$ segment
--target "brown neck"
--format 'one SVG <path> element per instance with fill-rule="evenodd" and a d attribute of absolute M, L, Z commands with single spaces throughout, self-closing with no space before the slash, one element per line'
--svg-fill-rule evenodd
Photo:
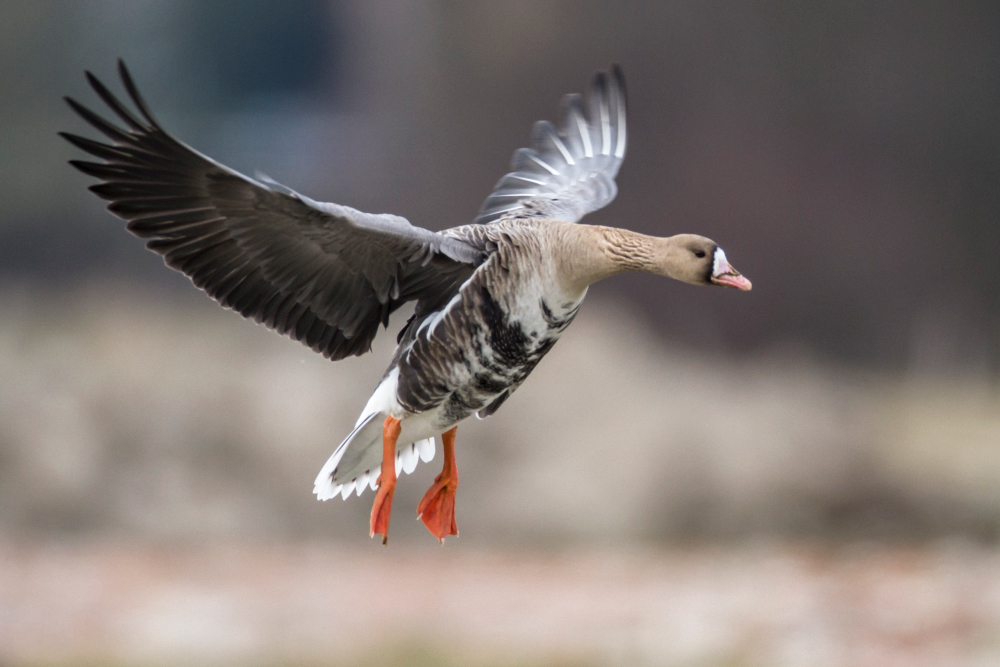
<path fill-rule="evenodd" d="M 605 278 L 627 271 L 641 271 L 672 277 L 666 272 L 664 261 L 669 251 L 670 239 L 653 237 L 618 228 L 575 224 L 567 224 L 562 230 L 564 235 L 563 246 L 564 250 L 559 256 L 559 267 L 560 279 L 567 291 L 580 292 L 588 286 Z"/>

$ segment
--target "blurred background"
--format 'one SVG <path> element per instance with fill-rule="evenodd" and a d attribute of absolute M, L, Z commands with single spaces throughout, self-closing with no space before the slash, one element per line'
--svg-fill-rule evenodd
<path fill-rule="evenodd" d="M 0 665 L 75 664 L 342 665 L 1000 665 L 1000 105 L 1000 5 L 994 2 L 435 2 L 8 0 L 0 4 L 0 441 Z M 60 100 L 65 94 L 104 112 L 82 75 L 87 68 L 119 92 L 114 66 L 120 55 L 164 127 L 198 150 L 246 174 L 258 170 L 315 199 L 400 215 L 433 230 L 469 223 L 537 119 L 555 119 L 561 95 L 586 90 L 594 71 L 620 62 L 629 85 L 629 145 L 616 202 L 586 220 L 658 235 L 691 232 L 713 237 L 755 285 L 751 293 L 695 288 L 643 275 L 620 276 L 595 286 L 574 326 L 496 417 L 463 423 L 458 438 L 460 535 L 442 549 L 410 515 L 441 464 L 424 464 L 400 483 L 388 549 L 367 538 L 371 496 L 319 504 L 310 493 L 314 474 L 351 427 L 390 357 L 395 333 L 379 337 L 372 355 L 335 364 L 216 305 L 142 247 L 86 188 L 93 181 L 65 164 L 82 155 L 55 135 L 60 130 L 95 136 Z"/>

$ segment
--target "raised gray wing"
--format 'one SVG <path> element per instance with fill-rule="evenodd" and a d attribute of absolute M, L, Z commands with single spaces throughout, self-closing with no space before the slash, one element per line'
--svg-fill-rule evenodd
<path fill-rule="evenodd" d="M 584 115 L 582 97 L 577 94 L 565 95 L 561 104 L 562 120 L 558 131 L 549 121 L 538 121 L 533 128 L 532 148 L 521 148 L 514 153 L 511 164 L 514 171 L 504 176 L 484 203 L 475 223 L 488 223 L 504 217 L 522 216 L 547 217 L 576 222 L 586 214 L 604 207 L 614 199 L 617 189 L 614 179 L 624 158 L 626 147 L 626 92 L 624 78 L 620 68 L 614 64 L 610 74 L 601 71 L 595 75 L 589 97 L 589 119 Z"/>
<path fill-rule="evenodd" d="M 70 161 L 76 168 L 103 181 L 89 189 L 110 202 L 108 210 L 128 221 L 127 229 L 147 241 L 147 247 L 163 256 L 166 264 L 188 275 L 194 284 L 227 307 L 302 342 L 331 359 L 367 353 L 381 323 L 386 325 L 390 313 L 407 301 L 446 302 L 482 260 L 482 253 L 465 242 L 416 227 L 397 215 L 363 213 L 348 207 L 316 202 L 272 182 L 255 181 L 220 164 L 185 145 L 162 129 L 140 96 L 124 64 L 119 60 L 119 76 L 142 118 L 133 114 L 88 71 L 87 77 L 94 90 L 128 128 L 117 127 L 68 97 L 67 102 L 83 119 L 112 140 L 109 145 L 64 132 L 60 135 L 104 162 Z"/>

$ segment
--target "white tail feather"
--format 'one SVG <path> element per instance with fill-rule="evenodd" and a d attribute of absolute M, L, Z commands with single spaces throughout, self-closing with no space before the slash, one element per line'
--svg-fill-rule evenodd
<path fill-rule="evenodd" d="M 431 437 L 417 442 L 420 460 L 426 463 L 432 461 L 435 455 L 435 438 Z"/>
<path fill-rule="evenodd" d="M 379 416 L 376 412 L 359 421 L 355 428 L 335 450 L 320 471 L 314 483 L 314 493 L 319 500 L 329 500 L 342 492 L 342 484 L 334 483 L 333 478 L 334 473 L 354 437 L 369 423 Z"/>
<path fill-rule="evenodd" d="M 419 458 L 416 445 L 414 442 L 413 444 L 407 445 L 402 451 L 402 465 L 403 471 L 407 474 L 411 474 L 416 468 Z"/>
<path fill-rule="evenodd" d="M 346 500 L 351 494 L 362 495 L 366 487 L 376 490 L 381 471 L 378 461 L 382 440 L 382 421 L 386 413 L 382 411 L 368 412 L 369 408 L 377 407 L 385 403 L 385 397 L 394 397 L 394 385 L 398 375 L 398 369 L 394 369 L 382 382 L 359 419 L 355 428 L 335 450 L 322 468 L 314 483 L 314 492 L 318 499 L 326 501 L 339 495 Z M 394 463 L 397 478 L 401 473 L 412 474 L 420 461 L 429 462 L 435 457 L 436 449 L 435 438 L 431 437 L 406 444 L 396 451 Z"/>

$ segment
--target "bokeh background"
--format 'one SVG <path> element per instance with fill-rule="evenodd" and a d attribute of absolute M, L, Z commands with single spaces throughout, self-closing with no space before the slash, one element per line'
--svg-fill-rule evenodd
<path fill-rule="evenodd" d="M 412 665 L 1000 665 L 1000 59 L 1000 5 L 994 2 L 572 2 L 80 1 L 8 0 L 0 4 L 0 484 L 0 664 Z M 331 364 L 296 344 L 219 308 L 125 232 L 65 161 L 82 156 L 54 133 L 94 134 L 61 101 L 64 94 L 100 109 L 82 74 L 88 68 L 119 92 L 113 64 L 122 56 L 161 123 L 184 141 L 239 171 L 264 173 L 314 198 L 402 216 L 433 230 L 468 223 L 537 119 L 554 119 L 561 94 L 586 90 L 594 70 L 619 62 L 629 84 L 629 145 L 616 202 L 586 220 L 661 235 L 692 231 L 715 238 L 755 286 L 749 294 L 691 287 L 636 274 L 595 285 L 579 318 L 521 390 L 494 417 L 459 428 L 459 537 L 441 548 L 410 515 L 440 464 L 422 465 L 399 485 L 389 548 L 366 538 L 371 496 L 318 504 L 310 493 L 314 474 L 350 428 L 386 365 L 395 335 L 382 335 L 371 356 Z"/>

